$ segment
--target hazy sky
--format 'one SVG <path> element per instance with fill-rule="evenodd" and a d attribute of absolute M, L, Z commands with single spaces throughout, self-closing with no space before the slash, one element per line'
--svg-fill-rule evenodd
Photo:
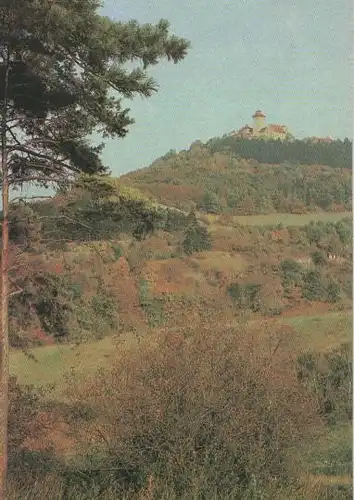
<path fill-rule="evenodd" d="M 146 166 L 170 149 L 187 149 L 195 139 L 205 141 L 212 137 L 219 136 L 252 121 L 252 113 L 259 108 L 264 110 L 270 123 L 287 124 L 291 132 L 300 137 L 312 135 L 321 136 L 352 137 L 352 103 L 353 59 L 352 55 L 353 23 L 352 0 L 180 0 L 105 0 L 102 13 L 118 20 L 135 19 L 141 23 L 156 22 L 161 18 L 169 19 L 172 33 L 189 39 L 193 45 L 186 59 L 177 65 L 165 62 L 149 71 L 160 86 L 159 93 L 148 99 L 137 98 L 126 103 L 136 121 L 126 138 L 108 142 L 103 157 L 115 175 Z"/>

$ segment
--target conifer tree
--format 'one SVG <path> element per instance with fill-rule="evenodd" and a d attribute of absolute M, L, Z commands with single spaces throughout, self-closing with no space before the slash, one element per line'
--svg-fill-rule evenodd
<path fill-rule="evenodd" d="M 45 186 L 65 186 L 81 173 L 98 174 L 108 171 L 99 158 L 103 145 L 92 146 L 86 137 L 96 131 L 104 137 L 124 137 L 133 121 L 122 104 L 122 98 L 132 98 L 137 95 L 148 97 L 158 89 L 155 81 L 148 76 L 147 69 L 165 58 L 176 63 L 185 57 L 190 43 L 169 33 L 169 22 L 162 20 L 155 25 L 139 25 L 135 20 L 124 24 L 99 15 L 100 2 L 96 0 L 0 0 L 0 88 L 1 180 L 3 219 L 2 232 L 1 281 L 0 398 L 0 499 L 6 497 L 7 451 L 8 365 L 8 300 L 11 293 L 9 289 L 9 250 L 8 245 L 9 191 L 29 183 Z"/>

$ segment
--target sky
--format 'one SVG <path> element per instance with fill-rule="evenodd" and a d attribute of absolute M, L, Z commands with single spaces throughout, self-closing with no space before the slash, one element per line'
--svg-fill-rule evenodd
<path fill-rule="evenodd" d="M 104 0 L 101 13 L 119 21 L 134 19 L 142 23 L 155 23 L 163 17 L 171 23 L 171 33 L 189 39 L 192 45 L 186 59 L 176 65 L 164 61 L 148 71 L 159 84 L 159 91 L 148 99 L 139 97 L 125 102 L 136 122 L 125 139 L 108 140 L 102 158 L 115 176 L 147 166 L 155 159 L 171 149 L 179 150 L 186 149 L 196 140 L 206 141 L 212 137 L 217 137 L 252 122 L 252 115 L 258 108 L 265 112 L 269 123 L 286 124 L 296 137 L 331 135 L 336 138 L 353 137 L 352 113 L 353 109 L 353 54 L 352 50 L 354 26 L 351 0 L 178 0 Z"/>

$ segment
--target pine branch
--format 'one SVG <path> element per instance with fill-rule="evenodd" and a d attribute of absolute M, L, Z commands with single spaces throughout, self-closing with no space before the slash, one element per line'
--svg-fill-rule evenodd
<path fill-rule="evenodd" d="M 20 179 L 9 182 L 10 185 L 18 184 L 22 184 L 28 182 L 41 182 L 45 185 L 47 185 L 53 183 L 59 183 L 63 182 L 63 178 L 62 177 L 58 178 L 50 178 L 47 176 L 29 176 L 27 177 L 21 177 Z"/>
<path fill-rule="evenodd" d="M 9 153 L 18 152 L 22 152 L 34 157 L 48 161 L 57 163 L 57 164 L 61 166 L 62 168 L 67 169 L 75 170 L 75 168 L 69 165 L 62 160 L 58 160 L 58 159 L 53 160 L 52 156 L 41 153 L 38 152 L 21 145 L 16 145 L 18 146 L 13 146 L 7 149 Z"/>

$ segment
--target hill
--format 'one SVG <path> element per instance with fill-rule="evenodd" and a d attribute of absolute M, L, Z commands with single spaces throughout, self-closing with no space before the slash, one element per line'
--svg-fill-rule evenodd
<path fill-rule="evenodd" d="M 56 489 L 59 498 L 95 498 L 98 491 L 102 498 L 188 498 L 192 487 L 196 498 L 206 497 L 214 487 L 214 498 L 243 498 L 266 491 L 266 498 L 348 498 L 351 486 L 351 450 L 347 440 L 350 433 L 351 401 L 348 390 L 351 371 L 352 227 L 350 212 L 328 211 L 350 209 L 350 204 L 333 203 L 324 207 L 303 203 L 304 214 L 290 214 L 303 191 L 315 197 L 318 181 L 338 200 L 348 188 L 349 171 L 327 167 L 270 165 L 235 158 L 232 153 L 211 152 L 206 146 L 194 145 L 190 151 L 158 160 L 151 168 L 116 179 L 106 176 L 80 178 L 70 190 L 59 192 L 52 200 L 13 204 L 11 208 L 11 281 L 15 291 L 10 300 L 11 373 L 18 378 L 10 383 L 10 498 L 46 498 Z M 242 178 L 253 203 L 247 210 L 246 199 L 234 211 L 221 204 L 238 185 Z M 211 210 L 198 204 L 197 192 L 205 198 L 205 186 L 218 188 L 215 195 L 219 205 Z M 165 196 L 163 178 L 170 175 L 179 196 Z M 269 215 L 262 214 L 257 199 L 268 200 Z M 280 198 L 286 205 L 275 205 L 274 184 Z M 194 206 L 206 213 L 189 212 Z M 255 491 L 254 473 L 260 482 Z"/>
<path fill-rule="evenodd" d="M 352 198 L 351 151 L 346 142 L 338 144 L 312 144 L 300 141 L 294 142 L 245 140 L 228 137 L 224 139 L 209 140 L 205 145 L 198 141 L 187 150 L 176 153 L 172 151 L 157 160 L 149 167 L 124 175 L 120 179 L 125 185 L 138 188 L 147 196 L 165 205 L 171 205 L 187 211 L 195 209 L 210 213 L 227 213 L 236 215 L 264 214 L 277 212 L 290 213 L 301 213 L 321 211 L 351 211 Z M 342 149 L 343 162 L 337 157 L 335 167 L 330 157 L 326 163 L 326 155 L 315 154 L 318 147 L 320 152 L 332 148 Z M 284 148 L 282 157 L 275 158 L 272 151 Z M 313 154 L 304 159 L 303 150 L 307 149 Z M 319 162 L 310 165 L 312 159 Z M 293 151 L 288 148 L 298 148 Z"/>
<path fill-rule="evenodd" d="M 175 327 L 188 321 L 206 320 L 210 315 L 226 319 L 248 312 L 263 317 L 278 315 L 295 308 L 304 307 L 309 303 L 324 304 L 326 308 L 347 307 L 351 297 L 351 254 L 352 228 L 350 219 L 329 213 L 315 221 L 316 214 L 297 215 L 297 221 L 292 218 L 279 220 L 257 216 L 243 216 L 243 220 L 221 217 L 213 220 L 170 209 L 148 199 L 135 189 L 126 188 L 121 181 L 109 178 L 83 178 L 67 193 L 59 195 L 49 202 L 33 203 L 29 205 L 17 204 L 12 211 L 11 229 L 12 261 L 17 263 L 12 274 L 13 283 L 22 292 L 11 299 L 11 338 L 13 346 L 24 346 L 33 343 L 97 339 L 111 332 L 141 331 L 158 326 Z"/>

